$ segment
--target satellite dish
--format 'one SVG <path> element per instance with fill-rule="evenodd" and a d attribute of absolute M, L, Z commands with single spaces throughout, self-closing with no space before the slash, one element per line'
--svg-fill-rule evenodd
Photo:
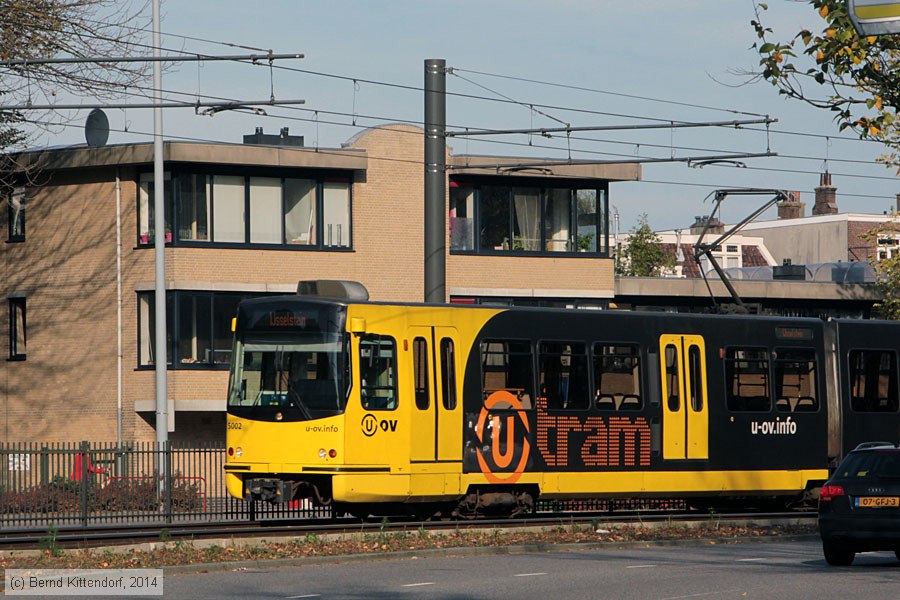
<path fill-rule="evenodd" d="M 89 114 L 86 120 L 85 127 L 85 137 L 88 145 L 92 147 L 102 147 L 107 143 L 109 135 L 109 122 L 107 116 L 101 109 L 95 108 Z"/>

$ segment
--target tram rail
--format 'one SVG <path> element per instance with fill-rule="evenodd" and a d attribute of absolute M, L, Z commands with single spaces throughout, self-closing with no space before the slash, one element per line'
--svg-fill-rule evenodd
<path fill-rule="evenodd" d="M 736 526 L 747 524 L 784 525 L 815 524 L 816 512 L 801 511 L 764 513 L 760 512 L 701 513 L 680 511 L 646 513 L 636 511 L 611 514 L 591 512 L 565 513 L 541 513 L 518 518 L 424 521 L 400 518 L 361 520 L 349 517 L 334 519 L 307 519 L 302 522 L 290 521 L 226 522 L 165 525 L 157 523 L 143 525 L 78 527 L 61 527 L 50 530 L 33 528 L 5 530 L 0 534 L 0 550 L 21 550 L 45 547 L 52 538 L 52 544 L 60 548 L 87 548 L 157 542 L 229 538 L 331 536 L 418 531 L 436 532 L 462 530 L 493 529 L 512 530 L 526 528 L 593 525 L 604 528 L 618 526 L 673 524 L 695 526 L 707 523 Z"/>

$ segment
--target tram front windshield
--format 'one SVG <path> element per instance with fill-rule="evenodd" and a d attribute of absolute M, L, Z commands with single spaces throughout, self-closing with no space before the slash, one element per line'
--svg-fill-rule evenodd
<path fill-rule="evenodd" d="M 250 419 L 270 421 L 305 421 L 342 414 L 345 409 L 349 387 L 348 339 L 344 334 L 317 334 L 294 335 L 288 342 L 282 338 L 272 340 L 258 339 L 236 342 L 228 401 L 228 412 L 236 416 Z"/>

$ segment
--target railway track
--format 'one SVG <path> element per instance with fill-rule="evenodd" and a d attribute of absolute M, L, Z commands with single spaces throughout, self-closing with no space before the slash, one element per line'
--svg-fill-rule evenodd
<path fill-rule="evenodd" d="M 41 548 L 51 544 L 61 548 L 82 548 L 168 541 L 229 538 L 272 537 L 292 537 L 411 531 L 438 531 L 493 528 L 511 529 L 579 525 L 623 525 L 663 523 L 698 524 L 713 522 L 724 525 L 739 525 L 743 523 L 782 525 L 815 523 L 816 512 L 809 512 L 700 514 L 680 511 L 645 513 L 638 512 L 596 513 L 541 513 L 519 518 L 462 520 L 421 521 L 396 518 L 362 521 L 353 518 L 333 519 L 310 519 L 299 521 L 220 522 L 216 523 L 161 524 L 59 528 L 51 530 L 34 528 L 3 531 L 0 535 L 0 550 L 17 550 Z"/>

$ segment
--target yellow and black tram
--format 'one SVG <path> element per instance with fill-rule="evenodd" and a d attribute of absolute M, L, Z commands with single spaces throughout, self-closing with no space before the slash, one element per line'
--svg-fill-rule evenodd
<path fill-rule="evenodd" d="M 811 496 L 842 454 L 866 439 L 900 439 L 900 397 L 897 356 L 900 345 L 900 324 L 866 321 L 634 312 L 379 303 L 362 300 L 298 294 L 243 301 L 238 310 L 228 398 L 226 478 L 231 496 L 282 503 L 302 498 L 351 514 L 514 514 L 530 510 L 537 498 L 663 497 L 688 499 L 695 507 L 727 501 L 790 502 Z"/>

